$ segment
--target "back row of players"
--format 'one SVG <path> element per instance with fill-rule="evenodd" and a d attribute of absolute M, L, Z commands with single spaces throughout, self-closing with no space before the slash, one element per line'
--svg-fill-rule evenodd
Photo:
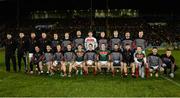
<path fill-rule="evenodd" d="M 175 58 L 171 55 L 171 51 L 167 49 L 166 53 L 161 56 L 157 53 L 158 49 L 155 47 L 153 47 L 152 51 L 153 52 L 146 57 L 145 51 L 147 44 L 146 40 L 143 37 L 143 31 L 139 31 L 137 39 L 132 40 L 129 32 L 125 32 L 125 38 L 122 40 L 119 39 L 118 31 L 113 31 L 113 36 L 109 41 L 106 37 L 105 32 L 101 32 L 98 40 L 94 37 L 92 31 L 88 32 L 88 36 L 84 39 L 81 35 L 81 31 L 77 31 L 76 36 L 72 39 L 70 39 L 69 33 L 65 33 L 63 40 L 60 40 L 57 33 L 54 33 L 53 39 L 49 40 L 46 35 L 46 33 L 42 33 L 41 38 L 37 40 L 36 33 L 32 32 L 30 38 L 26 40 L 24 33 L 20 32 L 17 40 L 13 39 L 11 34 L 8 33 L 6 39 L 3 43 L 5 47 L 5 55 L 6 71 L 10 71 L 10 59 L 13 63 L 13 68 L 16 72 L 16 59 L 15 52 L 17 48 L 18 67 L 18 71 L 21 71 L 21 58 L 24 62 L 24 69 L 26 72 L 28 71 L 27 62 L 30 61 L 30 73 L 33 74 L 33 66 L 35 65 L 39 73 L 43 73 L 47 67 L 47 73 L 53 75 L 56 71 L 60 71 L 62 76 L 67 76 L 67 70 L 68 72 L 68 76 L 71 77 L 72 69 L 76 69 L 76 74 L 80 73 L 82 75 L 88 75 L 88 69 L 92 67 L 95 76 L 99 71 L 101 73 L 102 68 L 107 68 L 107 72 L 112 72 L 112 76 L 116 75 L 115 74 L 115 68 L 121 68 L 121 75 L 126 76 L 128 75 L 128 68 L 131 68 L 131 75 L 137 77 L 141 76 L 142 78 L 149 76 L 149 71 L 151 77 L 154 72 L 157 78 L 159 71 L 164 71 L 165 74 L 169 74 L 172 77 L 174 77 L 175 65 Z M 166 69 L 170 69 L 169 73 Z M 68 68 L 69 70 L 65 69 Z"/>

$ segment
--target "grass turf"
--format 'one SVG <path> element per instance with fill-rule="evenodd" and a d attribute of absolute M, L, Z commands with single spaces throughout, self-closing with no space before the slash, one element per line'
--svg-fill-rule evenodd
<path fill-rule="evenodd" d="M 74 76 L 70 78 L 62 78 L 58 75 L 57 75 L 50 77 L 46 75 L 30 75 L 23 73 L 25 72 L 14 73 L 12 70 L 12 64 L 11 67 L 11 72 L 6 72 L 5 70 L 4 57 L 4 51 L 0 51 L 0 96 L 18 96 L 16 97 L 25 96 L 44 96 L 42 97 L 49 96 L 65 96 L 72 97 L 70 96 L 81 97 L 107 97 L 126 96 L 131 97 L 129 96 L 134 96 L 139 97 L 137 96 L 158 97 L 180 97 L 180 86 L 177 85 L 161 77 L 157 78 L 151 77 L 153 78 L 145 79 L 137 79 L 128 77 L 126 78 L 120 78 L 120 76 L 111 77 L 111 75 L 110 74 L 106 75 L 100 75 L 96 76 L 90 75 L 86 77 L 76 77 Z M 177 66 L 178 65 L 180 65 L 180 51 L 173 51 L 173 54 L 176 59 Z M 175 78 L 173 79 L 172 80 L 180 84 L 180 70 L 177 70 Z"/>

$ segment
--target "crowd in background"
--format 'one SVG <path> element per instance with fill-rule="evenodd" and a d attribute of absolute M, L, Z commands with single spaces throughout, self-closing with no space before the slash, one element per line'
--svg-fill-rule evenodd
<path fill-rule="evenodd" d="M 59 33 L 60 36 L 63 36 L 66 31 L 67 33 L 67 31 L 71 33 L 71 35 L 74 35 L 77 30 L 81 30 L 85 37 L 86 33 L 89 30 L 95 31 L 93 32 L 96 33 L 95 36 L 98 35 L 99 32 L 104 31 L 107 33 L 107 37 L 111 37 L 113 30 L 118 30 L 120 34 L 120 37 L 123 36 L 124 32 L 128 31 L 130 32 L 132 36 L 137 35 L 138 30 L 141 29 L 144 31 L 145 35 L 145 37 L 148 41 L 148 46 L 159 46 L 163 47 L 169 45 L 173 46 L 173 47 L 178 49 L 180 46 L 179 37 L 180 35 L 176 29 L 172 26 L 168 24 L 166 26 L 156 25 L 150 26 L 152 25 L 146 24 L 148 23 L 143 20 L 137 19 L 113 19 L 115 18 L 109 19 L 100 19 L 102 18 L 93 19 L 92 21 L 89 19 L 84 19 L 74 18 L 76 19 L 63 20 L 59 20 L 59 22 L 44 22 L 40 21 L 35 24 L 30 25 L 30 26 L 24 23 L 24 24 L 21 25 L 23 26 L 18 28 L 19 29 L 25 33 L 28 33 L 25 35 L 29 35 L 30 32 L 36 32 L 37 34 L 42 32 L 44 31 L 50 34 L 51 33 L 55 32 Z M 1 43 L 4 38 L 6 37 L 4 37 L 7 32 L 11 32 L 16 34 L 18 32 L 16 25 L 12 25 L 8 26 L 4 25 L 1 25 L 0 32 L 0 41 Z M 35 28 L 34 26 L 42 23 L 47 25 L 53 23 L 53 27 L 51 28 Z M 2 44 L 0 43 L 0 47 L 2 47 Z"/>

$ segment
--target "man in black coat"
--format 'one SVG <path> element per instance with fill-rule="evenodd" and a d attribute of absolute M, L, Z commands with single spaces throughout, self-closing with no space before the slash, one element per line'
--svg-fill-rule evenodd
<path fill-rule="evenodd" d="M 26 73 L 27 71 L 27 55 L 28 45 L 28 41 L 25 37 L 24 33 L 22 32 L 19 33 L 19 38 L 17 40 L 17 50 L 18 64 L 19 70 L 17 71 L 21 71 L 21 61 L 23 58 L 24 64 L 24 69 Z"/>
<path fill-rule="evenodd" d="M 6 71 L 9 72 L 10 70 L 10 60 L 12 60 L 13 65 L 13 69 L 16 73 L 16 59 L 15 55 L 16 45 L 15 41 L 12 37 L 12 34 L 8 33 L 6 36 L 6 38 L 3 43 L 3 44 L 5 47 L 5 57 Z"/>

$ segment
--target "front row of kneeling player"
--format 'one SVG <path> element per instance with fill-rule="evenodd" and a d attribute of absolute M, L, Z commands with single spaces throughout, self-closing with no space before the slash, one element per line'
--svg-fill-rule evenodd
<path fill-rule="evenodd" d="M 76 72 L 76 75 L 79 74 L 83 75 L 84 73 L 85 77 L 89 73 L 89 69 L 92 68 L 93 70 L 93 74 L 95 75 L 102 72 L 101 68 L 106 68 L 107 70 L 105 71 L 113 73 L 112 74 L 112 76 L 114 76 L 116 71 L 115 68 L 121 69 L 121 75 L 126 76 L 128 75 L 128 70 L 130 67 L 131 71 L 131 75 L 134 77 L 139 77 L 139 76 L 143 78 L 145 77 L 152 76 L 155 72 L 155 76 L 158 77 L 158 73 L 163 70 L 165 74 L 169 74 L 172 77 L 174 77 L 175 65 L 175 61 L 172 55 L 170 50 L 167 50 L 165 54 L 160 57 L 158 53 L 157 54 L 158 50 L 155 46 L 152 50 L 152 54 L 151 52 L 146 58 L 145 52 L 144 52 L 141 47 L 137 47 L 137 48 L 134 53 L 130 48 L 130 46 L 128 43 L 123 51 L 119 51 L 119 47 L 118 45 L 114 45 L 114 50 L 110 52 L 111 51 L 107 50 L 105 44 L 102 44 L 100 50 L 96 51 L 93 50 L 93 45 L 89 43 L 89 50 L 85 51 L 83 50 L 83 46 L 79 44 L 77 50 L 73 51 L 71 45 L 67 45 L 67 51 L 63 53 L 61 50 L 61 46 L 57 44 L 57 51 L 53 53 L 50 46 L 48 44 L 46 47 L 46 52 L 44 53 L 41 52 L 38 46 L 35 47 L 35 52 L 32 57 L 30 63 L 30 72 L 32 75 L 33 71 L 33 65 L 36 65 L 36 70 L 39 74 L 44 73 L 45 67 L 46 69 L 48 74 L 53 75 L 56 71 L 60 71 L 62 77 L 63 76 L 67 76 L 67 69 L 65 68 L 68 68 L 68 77 L 71 77 L 72 72 L 73 68 Z M 166 73 L 169 68 L 170 72 Z"/>

